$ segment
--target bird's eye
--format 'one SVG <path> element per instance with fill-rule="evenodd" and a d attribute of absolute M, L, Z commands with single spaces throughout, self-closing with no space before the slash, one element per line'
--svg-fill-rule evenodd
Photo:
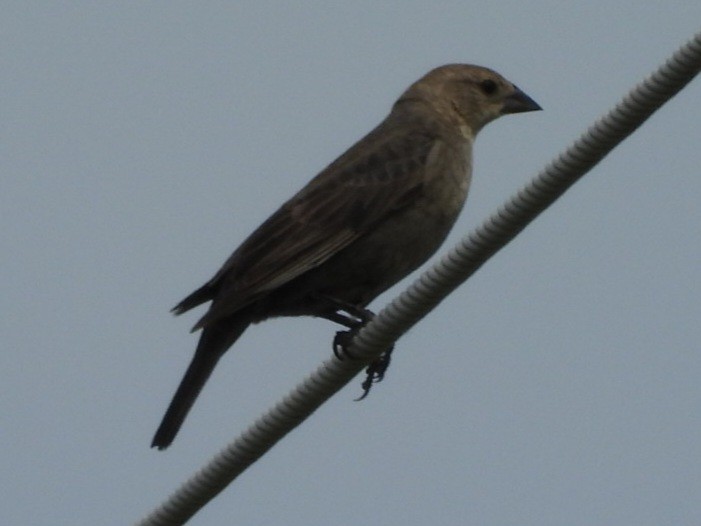
<path fill-rule="evenodd" d="M 480 82 L 480 86 L 482 90 L 486 95 L 490 95 L 494 94 L 497 90 L 498 86 L 497 86 L 496 82 L 491 79 L 486 79 Z"/>

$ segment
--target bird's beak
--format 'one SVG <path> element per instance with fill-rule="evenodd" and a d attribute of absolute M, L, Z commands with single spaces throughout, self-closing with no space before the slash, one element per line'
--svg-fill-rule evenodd
<path fill-rule="evenodd" d="M 502 108 L 502 114 L 507 114 L 543 110 L 536 102 L 517 87 L 514 85 L 514 91 L 504 99 L 504 104 Z"/>

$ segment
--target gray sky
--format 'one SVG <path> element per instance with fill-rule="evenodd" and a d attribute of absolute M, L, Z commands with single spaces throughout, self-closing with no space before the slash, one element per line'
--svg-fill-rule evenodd
<path fill-rule="evenodd" d="M 700 27 L 699 1 L 592 2 L 575 7 L 565 2 L 355 2 L 334 6 L 319 2 L 300 9 L 283 2 L 240 2 L 236 4 L 5 2 L 0 27 L 2 71 L 0 284 L 2 292 L 0 375 L 2 428 L 0 514 L 3 524 L 130 524 L 147 512 L 330 354 L 334 324 L 316 319 L 275 320 L 251 328 L 220 364 L 172 447 L 164 453 L 149 449 L 150 439 L 192 355 L 197 338 L 187 333 L 198 313 L 174 319 L 167 310 L 210 276 L 245 236 L 316 173 L 381 120 L 402 90 L 431 67 L 450 62 L 470 62 L 495 68 L 538 101 L 546 111 L 503 118 L 483 131 L 477 142 L 474 181 L 468 205 L 444 250 L 477 224 Z M 400 342 L 388 378 L 359 404 L 359 377 L 195 517 L 191 524 L 473 524 L 486 525 L 699 524 L 701 520 L 701 241 L 701 140 L 701 83 L 697 79 Z M 372 304 L 378 310 L 401 289 L 401 285 Z"/>

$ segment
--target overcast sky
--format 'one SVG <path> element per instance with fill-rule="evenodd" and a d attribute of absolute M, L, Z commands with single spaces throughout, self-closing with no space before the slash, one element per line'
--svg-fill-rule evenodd
<path fill-rule="evenodd" d="M 218 367 L 172 447 L 164 452 L 149 449 L 150 439 L 192 355 L 197 337 L 188 333 L 200 311 L 174 319 L 168 309 L 211 276 L 235 247 L 288 197 L 383 118 L 398 95 L 424 72 L 443 63 L 468 62 L 495 68 L 539 102 L 545 111 L 507 117 L 485 128 L 476 143 L 474 180 L 468 204 L 443 251 L 474 227 L 700 28 L 700 1 L 592 1 L 576 5 L 565 2 L 307 2 L 303 9 L 286 2 L 186 3 L 4 2 L 0 22 L 1 259 L 0 447 L 0 520 L 7 525 L 130 524 L 145 515 L 225 444 L 329 356 L 335 325 L 316 319 L 275 320 L 251 327 Z M 701 521 L 701 81 L 694 81 L 401 341 L 387 379 L 359 404 L 359 377 L 200 512 L 190 524 L 388 525 L 698 525 Z M 372 304 L 379 311 L 408 281 Z"/>

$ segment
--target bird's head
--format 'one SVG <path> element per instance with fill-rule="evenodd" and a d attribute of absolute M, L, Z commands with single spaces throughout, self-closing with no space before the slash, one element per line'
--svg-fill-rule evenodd
<path fill-rule="evenodd" d="M 466 127 L 474 136 L 484 125 L 505 114 L 533 111 L 542 109 L 537 103 L 512 83 L 493 70 L 479 66 L 460 64 L 450 64 L 433 69 L 407 89 L 398 102 L 407 101 L 421 101 L 429 104 L 432 109 L 459 126 Z"/>

